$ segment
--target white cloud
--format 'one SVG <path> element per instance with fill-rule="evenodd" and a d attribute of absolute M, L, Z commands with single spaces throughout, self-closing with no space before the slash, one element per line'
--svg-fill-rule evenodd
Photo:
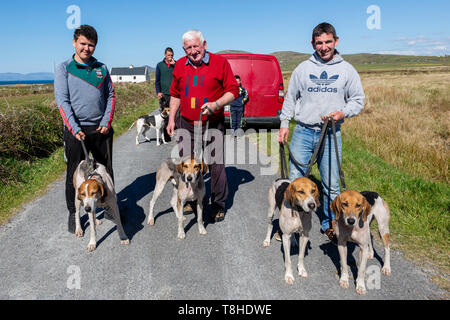
<path fill-rule="evenodd" d="M 393 40 L 396 44 L 392 50 L 385 50 L 380 52 L 393 54 L 416 55 L 446 55 L 450 54 L 448 48 L 450 48 L 450 37 L 428 37 L 424 35 L 419 35 L 413 38 L 399 37 Z"/>
<path fill-rule="evenodd" d="M 402 55 L 417 55 L 419 54 L 415 51 L 411 50 L 386 50 L 382 51 L 379 51 L 374 53 L 381 54 L 385 54 Z"/>

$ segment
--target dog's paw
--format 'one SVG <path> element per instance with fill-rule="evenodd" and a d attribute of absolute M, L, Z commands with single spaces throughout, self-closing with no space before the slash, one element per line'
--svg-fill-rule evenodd
<path fill-rule="evenodd" d="M 349 283 L 347 279 L 342 279 L 339 281 L 339 285 L 340 287 L 345 289 L 349 288 Z"/>
<path fill-rule="evenodd" d="M 95 222 L 97 226 L 102 224 L 102 221 L 98 219 L 97 218 Z"/>
<path fill-rule="evenodd" d="M 365 295 L 367 292 L 365 286 L 360 284 L 361 285 L 357 285 L 356 290 L 357 293 L 361 295 Z"/>
<path fill-rule="evenodd" d="M 185 233 L 179 233 L 177 237 L 177 238 L 181 240 L 185 239 Z"/>
<path fill-rule="evenodd" d="M 262 247 L 269 247 L 270 245 L 270 240 L 264 240 L 262 245 L 264 246 Z"/>
<path fill-rule="evenodd" d="M 207 233 L 206 229 L 205 228 L 201 228 L 200 227 L 199 232 L 201 235 L 206 235 Z"/>
<path fill-rule="evenodd" d="M 84 236 L 84 233 L 82 229 L 80 228 L 81 229 L 77 229 L 75 233 L 76 237 L 79 238 Z"/>
<path fill-rule="evenodd" d="M 293 281 L 295 281 L 293 276 L 291 275 L 285 275 L 285 280 L 286 284 L 291 285 L 295 282 Z"/>
<path fill-rule="evenodd" d="M 129 245 L 130 243 L 129 239 L 125 239 L 127 240 L 121 240 L 120 244 L 121 243 L 123 245 Z"/>
<path fill-rule="evenodd" d="M 384 266 L 381 270 L 381 272 L 385 275 L 390 276 L 391 272 L 391 270 L 389 266 Z"/>
<path fill-rule="evenodd" d="M 369 259 L 373 259 L 374 257 L 374 253 L 373 249 L 370 253 L 369 251 L 368 258 Z"/>
<path fill-rule="evenodd" d="M 307 272 L 304 268 L 300 268 L 298 271 L 298 275 L 303 278 L 309 277 L 308 276 Z"/>
<path fill-rule="evenodd" d="M 87 249 L 90 253 L 91 252 L 95 250 L 96 249 L 96 245 L 95 243 L 93 244 L 88 244 Z"/>
<path fill-rule="evenodd" d="M 149 218 L 147 222 L 147 224 L 153 226 L 155 222 L 154 219 L 155 218 Z"/>

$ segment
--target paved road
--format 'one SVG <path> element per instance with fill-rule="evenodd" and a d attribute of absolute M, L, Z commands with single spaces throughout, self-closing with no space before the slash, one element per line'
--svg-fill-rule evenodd
<path fill-rule="evenodd" d="M 277 299 L 437 299 L 446 293 L 428 280 L 429 276 L 402 256 L 402 252 L 392 251 L 391 256 L 392 273 L 391 277 L 381 276 L 379 288 L 372 289 L 364 296 L 356 295 L 354 282 L 347 290 L 339 288 L 337 274 L 339 265 L 337 249 L 320 234 L 318 218 L 314 215 L 310 243 L 305 262 L 309 277 L 305 279 L 296 278 L 294 285 L 287 286 L 284 281 L 284 264 L 281 244 L 273 239 L 270 248 L 262 248 L 266 227 L 267 190 L 275 175 L 261 175 L 261 166 L 254 164 L 230 164 L 227 168 L 230 192 L 226 219 L 220 223 L 206 223 L 207 236 L 199 236 L 194 215 L 190 215 L 186 221 L 186 240 L 178 240 L 176 218 L 168 203 L 172 187 L 168 185 L 155 206 L 156 224 L 152 227 L 146 225 L 146 217 L 155 182 L 155 172 L 160 163 L 169 156 L 174 143 L 157 147 L 154 140 L 135 146 L 133 132 L 128 132 L 114 141 L 113 160 L 117 191 L 126 221 L 124 227 L 131 240 L 130 246 L 121 246 L 114 223 L 106 219 L 98 228 L 99 247 L 93 252 L 87 253 L 88 233 L 80 240 L 67 232 L 67 216 L 64 198 L 64 177 L 51 185 L 45 195 L 26 205 L 10 223 L 0 228 L 0 299 Z M 235 153 L 240 157 L 249 152 L 249 139 L 242 138 L 245 143 L 235 147 Z M 381 257 L 370 261 L 368 265 L 379 267 L 384 251 L 377 245 L 375 250 Z M 348 258 L 354 275 L 356 271 L 354 262 L 358 255 L 357 247 Z M 293 264 L 295 271 L 298 249 L 293 248 Z M 81 218 L 87 224 L 87 215 Z M 234 141 L 228 140 L 230 147 Z"/>

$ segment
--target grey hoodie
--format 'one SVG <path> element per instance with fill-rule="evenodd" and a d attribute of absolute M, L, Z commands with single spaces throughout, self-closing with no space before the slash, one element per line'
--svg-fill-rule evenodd
<path fill-rule="evenodd" d="M 320 117 L 335 111 L 340 111 L 344 112 L 346 118 L 357 115 L 363 107 L 364 97 L 365 97 L 359 75 L 353 66 L 344 60 L 336 51 L 333 59 L 327 62 L 324 61 L 315 53 L 307 60 L 298 65 L 292 74 L 280 117 L 281 123 L 280 128 L 288 128 L 292 116 L 298 122 L 314 127 L 320 128 L 323 123 Z"/>

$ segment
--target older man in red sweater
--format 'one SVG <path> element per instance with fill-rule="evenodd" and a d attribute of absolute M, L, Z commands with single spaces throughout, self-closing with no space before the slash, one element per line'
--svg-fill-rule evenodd
<path fill-rule="evenodd" d="M 188 130 L 191 138 L 190 144 L 191 148 L 181 147 L 180 157 L 186 156 L 189 149 L 192 155 L 194 148 L 194 122 L 198 121 L 202 112 L 202 128 L 204 133 L 206 121 L 209 120 L 209 128 L 217 129 L 222 133 L 220 141 L 210 141 L 209 143 L 221 144 L 222 148 L 215 148 L 215 152 L 223 151 L 224 137 L 225 131 L 223 108 L 239 96 L 239 86 L 228 62 L 225 58 L 208 52 L 206 42 L 201 32 L 197 30 L 189 30 L 182 36 L 183 46 L 186 56 L 178 60 L 173 71 L 173 79 L 170 92 L 171 95 L 169 121 L 167 128 L 168 135 L 173 135 L 175 126 L 175 115 L 180 108 L 180 116 L 177 120 L 177 128 Z M 213 163 L 208 163 L 208 167 L 211 174 L 211 201 L 212 215 L 216 222 L 224 220 L 225 204 L 228 194 L 228 189 L 223 152 L 220 156 L 215 154 Z M 178 141 L 179 145 L 184 141 Z M 189 210 L 185 208 L 185 212 Z"/>

